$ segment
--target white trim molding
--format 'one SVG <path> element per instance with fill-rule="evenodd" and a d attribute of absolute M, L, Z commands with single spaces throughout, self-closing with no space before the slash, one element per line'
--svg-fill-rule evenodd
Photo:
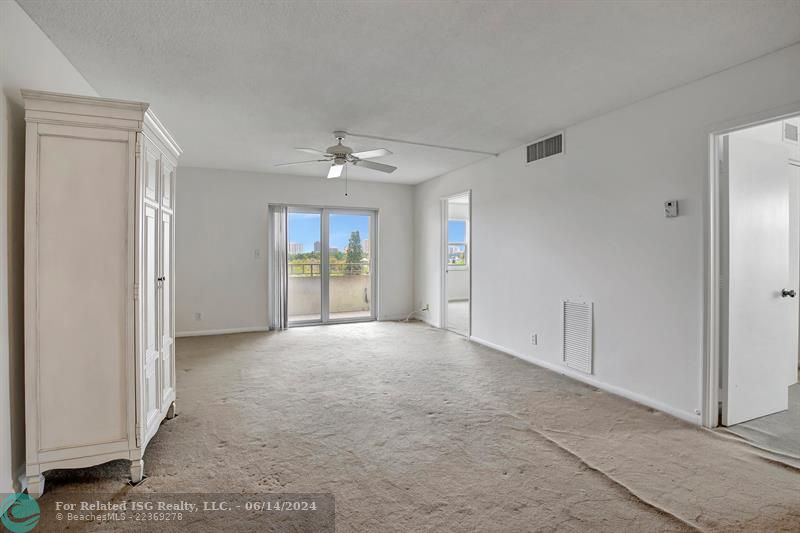
<path fill-rule="evenodd" d="M 269 326 L 257 326 L 255 327 L 249 327 L 233 328 L 219 329 L 205 330 L 191 331 L 177 332 L 175 337 L 187 337 L 204 336 L 221 335 L 242 333 L 263 332 L 269 331 Z"/>
<path fill-rule="evenodd" d="M 377 320 L 379 322 L 391 322 L 404 321 L 409 316 L 408 312 L 407 314 L 393 315 L 378 317 Z M 410 319 L 414 319 L 416 315 L 416 311 L 410 313 Z"/>
<path fill-rule="evenodd" d="M 472 336 L 468 339 L 481 345 L 520 359 L 527 362 L 555 372 L 610 393 L 649 407 L 695 425 L 701 425 L 701 420 L 699 415 L 678 410 L 656 400 L 604 382 L 593 377 L 557 364 L 514 351 L 481 338 Z"/>

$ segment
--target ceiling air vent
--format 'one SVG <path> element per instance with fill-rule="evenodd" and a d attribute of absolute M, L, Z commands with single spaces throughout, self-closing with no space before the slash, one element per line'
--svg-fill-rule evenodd
<path fill-rule="evenodd" d="M 563 152 L 563 133 L 558 134 L 541 140 L 527 146 L 527 163 L 529 163 L 548 157 L 559 154 Z"/>
<path fill-rule="evenodd" d="M 800 142 L 800 128 L 799 126 L 788 121 L 784 121 L 783 125 L 784 127 L 784 140 L 796 144 Z"/>

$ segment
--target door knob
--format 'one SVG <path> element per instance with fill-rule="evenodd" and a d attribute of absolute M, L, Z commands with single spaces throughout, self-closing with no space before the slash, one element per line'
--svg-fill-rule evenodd
<path fill-rule="evenodd" d="M 782 289 L 781 296 L 784 298 L 789 297 L 794 298 L 796 295 L 796 290 Z"/>

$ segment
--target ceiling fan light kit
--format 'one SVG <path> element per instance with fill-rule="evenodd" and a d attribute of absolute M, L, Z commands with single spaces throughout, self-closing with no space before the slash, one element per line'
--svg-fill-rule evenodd
<path fill-rule="evenodd" d="M 322 162 L 331 162 L 327 177 L 329 179 L 341 177 L 345 165 L 350 164 L 387 173 L 395 171 L 397 167 L 372 161 L 370 159 L 391 155 L 390 151 L 382 148 L 359 152 L 353 152 L 352 148 L 342 145 L 347 133 L 341 131 L 335 131 L 334 136 L 339 142 L 323 151 L 312 148 L 296 148 L 296 150 L 322 157 L 312 160 L 286 163 L 275 165 L 282 166 Z"/>

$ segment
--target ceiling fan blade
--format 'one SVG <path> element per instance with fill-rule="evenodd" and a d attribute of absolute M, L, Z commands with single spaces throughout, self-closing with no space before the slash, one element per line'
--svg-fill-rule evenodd
<path fill-rule="evenodd" d="M 329 160 L 325 159 L 319 159 L 315 160 L 301 161 L 296 162 L 292 162 L 274 165 L 274 166 L 279 167 L 310 163 L 319 162 L 326 162 Z"/>
<path fill-rule="evenodd" d="M 337 178 L 341 176 L 344 166 L 345 165 L 341 165 L 333 164 L 330 168 L 327 177 L 329 179 L 333 178 Z"/>
<path fill-rule="evenodd" d="M 317 155 L 322 155 L 326 156 L 330 154 L 327 153 L 316 149 L 311 148 L 306 148 L 300 147 L 294 149 L 296 150 Z"/>
<path fill-rule="evenodd" d="M 386 156 L 387 155 L 391 155 L 392 153 L 391 151 L 381 148 L 383 149 L 378 149 L 360 152 L 352 153 L 351 156 L 361 159 L 368 159 Z"/>
<path fill-rule="evenodd" d="M 364 167 L 383 172 L 388 173 L 395 171 L 397 167 L 376 162 L 363 160 L 360 159 L 353 162 L 353 164 L 362 167 Z"/>

